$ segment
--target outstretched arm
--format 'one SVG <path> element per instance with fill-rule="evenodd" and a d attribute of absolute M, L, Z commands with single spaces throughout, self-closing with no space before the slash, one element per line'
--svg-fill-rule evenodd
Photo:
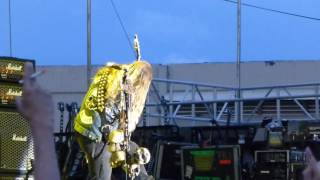
<path fill-rule="evenodd" d="M 25 65 L 25 72 L 23 80 L 23 92 L 22 97 L 18 97 L 16 101 L 18 109 L 22 115 L 26 118 L 30 125 L 34 140 L 35 150 L 35 179 L 38 180 L 46 179 L 49 180 L 59 180 L 60 178 L 58 168 L 53 135 L 54 125 L 53 112 L 54 114 L 53 102 L 50 94 L 41 89 L 35 80 L 35 79 L 30 77 L 33 72 L 33 68 L 30 62 Z"/>

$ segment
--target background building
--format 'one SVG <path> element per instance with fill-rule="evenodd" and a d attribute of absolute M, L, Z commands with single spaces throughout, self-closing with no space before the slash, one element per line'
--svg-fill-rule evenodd
<path fill-rule="evenodd" d="M 216 103 L 210 103 L 211 115 L 223 123 L 230 117 L 230 122 L 253 122 L 258 121 L 267 116 L 280 119 L 299 120 L 318 119 L 319 115 L 318 108 L 318 100 L 316 94 L 318 94 L 320 71 L 320 61 L 253 61 L 241 63 L 241 88 L 247 88 L 242 91 L 242 98 L 247 99 L 257 98 L 255 100 L 245 101 L 241 102 L 241 112 L 237 114 L 237 106 L 234 101 L 237 84 L 236 71 L 236 64 L 232 63 L 168 64 L 170 65 L 153 64 L 154 82 L 148 102 L 150 104 L 161 104 L 161 97 L 163 102 L 200 101 L 208 100 L 210 101 L 221 100 Z M 86 66 L 38 66 L 38 70 L 46 69 L 46 74 L 39 78 L 40 85 L 52 93 L 55 104 L 62 102 L 66 103 L 77 102 L 80 106 L 87 89 L 86 84 Z M 178 108 L 178 104 L 170 106 L 164 104 L 160 109 L 153 106 L 148 107 L 145 112 L 144 125 L 156 125 L 175 122 L 180 125 L 206 125 L 210 124 L 210 110 L 203 104 L 188 105 L 184 104 Z M 60 116 L 58 109 L 56 109 L 55 119 L 58 121 Z M 261 98 L 269 98 L 260 105 L 261 107 L 258 106 Z M 94 66 L 92 73 L 92 77 L 97 70 L 100 66 Z M 166 82 L 165 79 L 172 80 L 177 80 L 170 83 Z M 225 100 L 230 100 L 224 109 Z M 296 98 L 282 98 L 288 96 L 292 96 Z M 301 84 L 297 86 L 289 86 L 295 84 Z M 274 97 L 281 97 L 278 99 L 271 99 Z M 227 115 L 231 110 L 231 116 Z M 254 117 L 250 115 L 253 111 Z M 65 114 L 65 121 L 68 119 Z M 219 119 L 216 118 L 220 115 Z"/>

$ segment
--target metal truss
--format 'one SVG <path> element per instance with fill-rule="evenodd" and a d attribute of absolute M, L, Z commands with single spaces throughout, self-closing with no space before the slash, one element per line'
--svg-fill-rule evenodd
<path fill-rule="evenodd" d="M 207 84 L 173 80 L 158 79 L 154 79 L 151 86 L 145 111 L 145 120 L 150 121 L 158 119 L 161 124 L 184 124 L 188 125 L 215 124 L 213 123 L 226 124 L 230 123 L 235 124 L 260 123 L 262 119 L 267 117 L 279 120 L 295 120 L 300 121 L 313 120 L 319 120 L 319 89 L 320 83 L 298 84 L 288 85 L 241 88 L 237 88 L 219 85 Z M 240 91 L 240 98 L 236 98 L 236 93 Z"/>

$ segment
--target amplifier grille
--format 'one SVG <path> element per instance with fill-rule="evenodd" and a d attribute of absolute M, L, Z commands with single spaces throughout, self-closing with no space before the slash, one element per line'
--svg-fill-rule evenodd
<path fill-rule="evenodd" d="M 31 169 L 31 160 L 34 159 L 33 146 L 33 142 L 32 138 L 31 131 L 28 124 L 24 118 L 17 112 L 3 111 L 0 110 L 0 126 L 1 130 L 0 135 L 0 166 L 1 170 L 25 171 Z"/>

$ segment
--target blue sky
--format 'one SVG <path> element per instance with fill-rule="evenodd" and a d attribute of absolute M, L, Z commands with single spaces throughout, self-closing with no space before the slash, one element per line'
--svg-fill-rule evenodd
<path fill-rule="evenodd" d="M 114 0 L 119 12 L 130 35 L 139 34 L 143 58 L 148 60 L 152 63 L 182 63 L 221 62 L 236 62 L 236 5 L 222 0 L 164 0 L 158 1 L 138 0 L 132 1 Z M 86 0 L 12 0 L 12 23 L 13 55 L 18 57 L 35 59 L 39 65 L 71 65 L 86 64 Z M 242 11 L 242 61 L 257 60 L 311 60 L 320 59 L 320 21 L 316 21 L 264 11 L 243 6 Z M 93 64 L 103 64 L 109 61 L 124 63 L 131 62 L 134 58 L 125 36 L 112 8 L 110 0 L 92 0 L 92 58 Z M 320 18 L 320 0 L 242 0 L 243 2 L 274 9 Z M 8 0 L 0 0 L 0 56 L 9 56 Z"/>

